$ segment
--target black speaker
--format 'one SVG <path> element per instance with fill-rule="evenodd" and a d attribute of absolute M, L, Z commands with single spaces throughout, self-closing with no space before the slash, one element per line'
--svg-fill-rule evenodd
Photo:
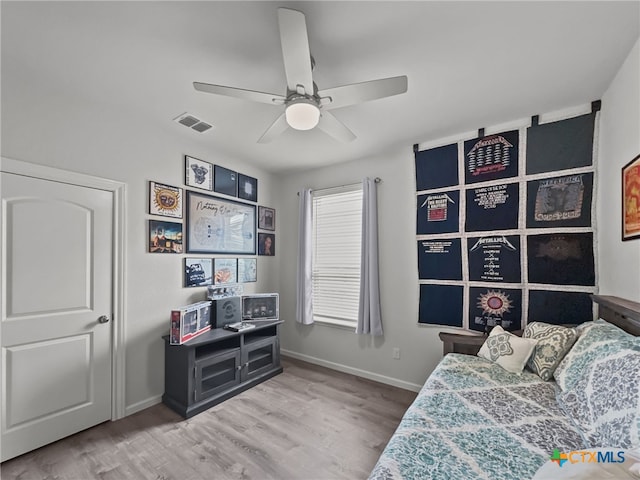
<path fill-rule="evenodd" d="M 213 301 L 211 322 L 212 324 L 212 328 L 221 328 L 228 324 L 242 322 L 241 297 L 236 296 L 234 297 L 230 297 L 214 300 Z"/>

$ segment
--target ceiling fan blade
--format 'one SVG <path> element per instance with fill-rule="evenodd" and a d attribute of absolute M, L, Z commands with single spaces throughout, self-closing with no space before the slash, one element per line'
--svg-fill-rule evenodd
<path fill-rule="evenodd" d="M 193 85 L 195 89 L 202 92 L 237 98 L 275 105 L 282 105 L 286 98 L 280 95 L 231 87 L 210 84 L 197 82 L 194 82 Z"/>
<path fill-rule="evenodd" d="M 288 127 L 284 113 L 282 113 L 265 132 L 256 143 L 268 143 L 284 132 Z"/>
<path fill-rule="evenodd" d="M 318 91 L 318 95 L 321 99 L 321 104 L 325 110 L 332 109 L 362 103 L 367 101 L 405 93 L 408 87 L 408 81 L 406 76 L 398 76 L 389 78 L 381 79 L 359 83 L 336 87 L 320 91 Z"/>
<path fill-rule="evenodd" d="M 324 111 L 321 114 L 320 120 L 318 124 L 318 128 L 338 140 L 346 143 L 355 140 L 356 137 L 354 133 L 348 128 L 331 113 Z"/>
<path fill-rule="evenodd" d="M 278 15 L 279 25 L 285 72 L 287 82 L 288 90 L 293 91 L 298 91 L 298 85 L 304 86 L 305 94 L 314 95 L 313 85 L 311 59 L 305 17 L 303 13 L 295 10 L 284 8 L 278 8 Z"/>

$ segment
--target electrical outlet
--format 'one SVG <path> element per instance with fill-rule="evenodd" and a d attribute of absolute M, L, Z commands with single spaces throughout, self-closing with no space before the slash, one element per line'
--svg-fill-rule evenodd
<path fill-rule="evenodd" d="M 400 359 L 400 348 L 396 347 L 394 348 L 393 349 L 393 359 Z"/>

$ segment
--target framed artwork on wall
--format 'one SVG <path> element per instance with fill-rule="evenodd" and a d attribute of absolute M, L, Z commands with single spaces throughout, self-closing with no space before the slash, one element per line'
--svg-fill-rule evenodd
<path fill-rule="evenodd" d="M 185 155 L 185 185 L 211 191 L 213 190 L 213 164 Z"/>
<path fill-rule="evenodd" d="M 258 206 L 258 228 L 265 230 L 275 231 L 275 209 L 262 206 Z"/>
<path fill-rule="evenodd" d="M 238 174 L 238 196 L 239 198 L 254 202 L 257 202 L 257 193 L 258 183 L 257 179 L 243 174 Z"/>
<path fill-rule="evenodd" d="M 238 258 L 238 283 L 248 283 L 257 281 L 257 258 Z"/>
<path fill-rule="evenodd" d="M 183 189 L 151 181 L 149 183 L 149 214 L 178 218 L 182 218 L 183 202 Z"/>
<path fill-rule="evenodd" d="M 218 193 L 236 197 L 238 188 L 238 176 L 236 172 L 218 165 L 215 165 L 214 173 L 214 191 Z"/>
<path fill-rule="evenodd" d="M 237 201 L 212 196 L 197 192 L 187 191 L 186 222 L 186 248 L 188 253 L 231 254 L 237 254 L 256 255 L 256 206 Z"/>
<path fill-rule="evenodd" d="M 187 287 L 207 286 L 213 284 L 212 265 L 212 258 L 185 258 L 185 269 L 184 286 Z"/>
<path fill-rule="evenodd" d="M 622 241 L 640 238 L 640 154 L 622 168 Z"/>
<path fill-rule="evenodd" d="M 215 285 L 237 283 L 237 258 L 216 258 L 214 261 L 214 281 Z"/>
<path fill-rule="evenodd" d="M 182 224 L 180 223 L 153 220 L 149 220 L 149 244 L 148 251 L 151 253 L 183 253 L 182 242 Z"/>
<path fill-rule="evenodd" d="M 267 256 L 275 256 L 275 249 L 276 245 L 275 240 L 275 234 L 267 233 L 258 233 L 258 255 Z"/>

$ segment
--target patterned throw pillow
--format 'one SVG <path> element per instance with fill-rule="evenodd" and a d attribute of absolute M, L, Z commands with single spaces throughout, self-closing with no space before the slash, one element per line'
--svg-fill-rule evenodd
<path fill-rule="evenodd" d="M 558 385 L 562 391 L 571 390 L 584 373 L 585 369 L 589 369 L 591 364 L 605 353 L 610 353 L 635 343 L 636 338 L 614 325 L 601 319 L 586 322 L 576 327 L 579 336 L 574 345 L 562 360 L 553 374 Z"/>
<path fill-rule="evenodd" d="M 496 363 L 506 370 L 513 373 L 522 373 L 524 367 L 536 346 L 537 340 L 522 338 L 505 331 L 498 325 L 493 328 L 489 336 L 482 346 L 477 355 L 481 357 Z"/>
<path fill-rule="evenodd" d="M 527 325 L 523 334 L 523 338 L 531 338 L 537 340 L 537 344 L 532 354 L 527 363 L 527 367 L 539 376 L 546 381 L 550 380 L 556 368 L 575 342 L 577 337 L 577 333 L 575 329 L 541 322 L 533 322 Z"/>

